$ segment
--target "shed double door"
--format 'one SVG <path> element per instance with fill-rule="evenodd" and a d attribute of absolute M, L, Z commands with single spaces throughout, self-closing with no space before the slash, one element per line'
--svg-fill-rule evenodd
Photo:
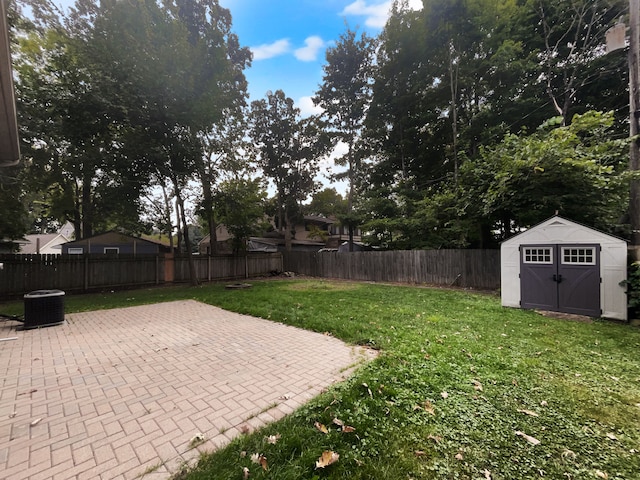
<path fill-rule="evenodd" d="M 600 293 L 600 245 L 577 245 L 557 244 L 555 245 L 524 245 L 520 246 L 521 266 L 520 280 L 521 286 L 521 308 L 546 310 L 597 317 L 601 316 Z"/>

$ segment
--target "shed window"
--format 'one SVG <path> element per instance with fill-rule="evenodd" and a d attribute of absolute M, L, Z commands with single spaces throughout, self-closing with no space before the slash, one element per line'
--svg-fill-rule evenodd
<path fill-rule="evenodd" d="M 104 253 L 107 254 L 119 254 L 119 247 L 104 247 Z"/>
<path fill-rule="evenodd" d="M 553 264 L 552 247 L 539 247 L 535 248 L 527 247 L 523 248 L 524 263 L 531 264 Z"/>
<path fill-rule="evenodd" d="M 591 247 L 585 248 L 562 247 L 562 264 L 572 264 L 595 265 L 595 248 Z"/>
<path fill-rule="evenodd" d="M 82 255 L 84 252 L 83 247 L 69 247 L 67 251 L 68 254 L 73 255 L 71 254 L 78 255 Z"/>

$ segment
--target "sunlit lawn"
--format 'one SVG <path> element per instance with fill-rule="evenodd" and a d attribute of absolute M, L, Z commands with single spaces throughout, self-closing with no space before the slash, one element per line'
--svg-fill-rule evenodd
<path fill-rule="evenodd" d="M 521 479 L 640 478 L 640 328 L 603 321 L 588 323 L 546 318 L 532 312 L 502 308 L 497 297 L 473 292 L 313 280 L 253 282 L 251 290 L 225 290 L 223 285 L 162 289 L 67 297 L 67 312 L 191 298 L 232 310 L 334 335 L 348 342 L 380 349 L 381 357 L 361 368 L 357 374 L 283 420 L 239 438 L 224 449 L 203 457 L 198 468 L 179 476 L 186 479 L 242 479 L 244 467 L 252 479 L 306 479 L 317 478 L 374 479 L 449 478 L 472 479 Z M 325 450 L 339 454 L 336 463 L 316 469 L 316 462 Z M 0 305 L 1 313 L 19 314 L 19 304 Z M 251 460 L 262 453 L 267 469 Z M 321 433 L 315 423 L 326 425 L 328 433 Z"/>

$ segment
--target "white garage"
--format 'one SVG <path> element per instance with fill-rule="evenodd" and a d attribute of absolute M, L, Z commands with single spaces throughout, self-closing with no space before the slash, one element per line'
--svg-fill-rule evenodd
<path fill-rule="evenodd" d="M 503 306 L 519 308 L 545 310 L 623 320 L 627 320 L 627 305 L 626 286 L 619 284 L 627 278 L 627 245 L 626 241 L 565 219 L 555 216 L 503 242 L 501 246 L 501 297 Z"/>

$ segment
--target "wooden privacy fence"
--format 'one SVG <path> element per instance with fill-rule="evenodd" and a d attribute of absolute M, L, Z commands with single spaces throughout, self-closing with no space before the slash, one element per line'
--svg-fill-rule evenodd
<path fill-rule="evenodd" d="M 170 255 L 95 255 L 91 254 L 79 255 L 16 255 L 0 254 L 0 298 L 12 298 L 35 290 L 58 289 L 67 292 L 82 292 L 110 288 L 144 286 L 189 281 L 189 273 L 187 257 L 174 257 Z M 282 256 L 279 252 L 267 254 L 252 254 L 245 257 L 227 256 L 195 256 L 197 276 L 200 281 L 220 280 L 246 278 L 268 274 L 273 271 L 283 271 Z"/>
<path fill-rule="evenodd" d="M 201 281 L 248 278 L 268 274 L 272 272 L 281 272 L 283 268 L 282 253 L 257 253 L 244 256 L 221 255 L 217 256 L 204 256 L 198 255 L 194 256 L 197 277 Z M 188 260 L 187 256 L 175 257 L 175 273 L 174 282 L 188 282 L 190 278 Z"/>
<path fill-rule="evenodd" d="M 284 254 L 284 266 L 285 270 L 316 277 L 383 282 L 422 283 L 484 289 L 496 289 L 500 287 L 500 250 L 412 250 L 410 251 L 353 252 L 346 253 L 334 252 L 289 252 Z"/>

